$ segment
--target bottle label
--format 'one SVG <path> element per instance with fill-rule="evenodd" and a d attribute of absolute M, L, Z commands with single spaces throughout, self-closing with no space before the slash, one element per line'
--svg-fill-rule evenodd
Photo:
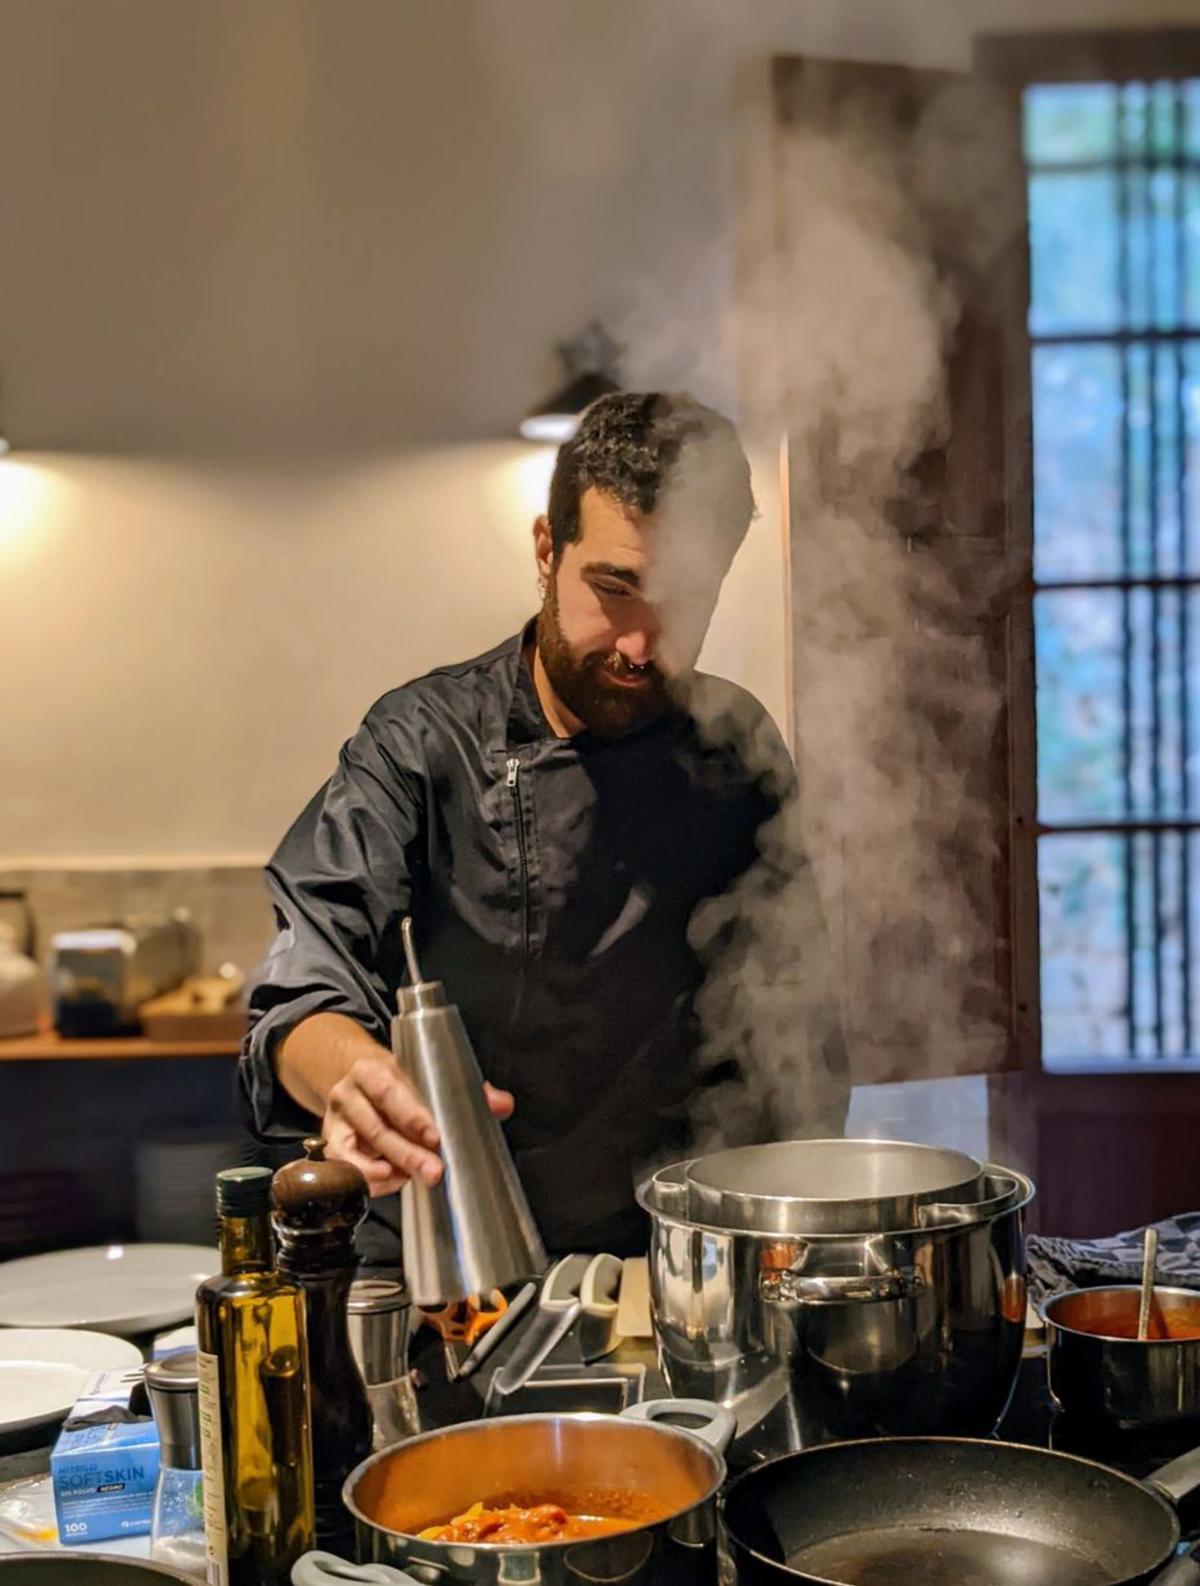
<path fill-rule="evenodd" d="M 203 1476 L 203 1494 L 208 1586 L 229 1586 L 228 1545 L 225 1506 L 225 1486 L 221 1431 L 220 1363 L 217 1356 L 198 1351 L 197 1358 L 199 1436 Z"/>

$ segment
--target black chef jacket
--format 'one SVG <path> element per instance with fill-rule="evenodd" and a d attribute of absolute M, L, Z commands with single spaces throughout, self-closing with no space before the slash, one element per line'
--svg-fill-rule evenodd
<path fill-rule="evenodd" d="M 338 768 L 288 832 L 266 870 L 279 933 L 251 996 L 252 1025 L 243 1056 L 241 1081 L 260 1137 L 279 1139 L 311 1133 L 315 1122 L 285 1091 L 274 1075 L 273 1054 L 283 1035 L 318 1010 L 349 1014 L 384 1044 L 404 970 L 399 921 L 411 913 L 422 972 L 458 1004 L 485 1077 L 516 1095 L 516 1113 L 504 1127 L 530 1202 L 549 1250 L 607 1249 L 619 1254 L 644 1248 L 644 1221 L 633 1200 L 634 1178 L 648 1160 L 686 1151 L 686 1103 L 697 1082 L 692 1000 L 704 972 L 688 941 L 688 923 L 699 902 L 722 892 L 756 860 L 758 827 L 776 810 L 780 779 L 750 775 L 739 750 L 710 742 L 691 716 L 677 713 L 621 737 L 555 737 L 541 710 L 525 653 L 529 629 L 479 658 L 442 668 L 383 696 L 341 752 Z M 706 711 L 748 723 L 786 765 L 786 752 L 758 703 L 732 684 L 697 678 Z"/>

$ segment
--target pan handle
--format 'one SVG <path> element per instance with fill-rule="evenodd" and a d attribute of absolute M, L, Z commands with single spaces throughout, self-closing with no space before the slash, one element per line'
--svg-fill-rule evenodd
<path fill-rule="evenodd" d="M 1197 1543 L 1184 1554 L 1178 1556 L 1169 1563 L 1164 1570 L 1153 1579 L 1151 1586 L 1200 1586 L 1200 1543 Z"/>
<path fill-rule="evenodd" d="M 1146 1478 L 1146 1485 L 1155 1489 L 1173 1505 L 1177 1505 L 1200 1487 L 1200 1447 L 1177 1458 L 1154 1472 L 1152 1476 Z"/>
<path fill-rule="evenodd" d="M 760 1297 L 766 1302 L 782 1305 L 811 1305 L 854 1302 L 870 1302 L 914 1297 L 924 1289 L 924 1279 L 914 1269 L 834 1276 L 810 1275 L 787 1270 L 767 1270 L 760 1275 L 759 1286 Z"/>
<path fill-rule="evenodd" d="M 1011 1172 L 988 1166 L 984 1171 L 989 1194 L 980 1201 L 958 1203 L 938 1202 L 926 1203 L 918 1208 L 918 1222 L 923 1229 L 966 1226 L 985 1222 L 1010 1209 L 1017 1199 L 1022 1184 Z"/>
<path fill-rule="evenodd" d="M 361 1586 L 420 1586 L 415 1577 L 401 1570 L 379 1563 L 354 1564 L 328 1552 L 311 1551 L 301 1556 L 293 1565 L 291 1573 L 292 1586 L 342 1586 L 346 1583 L 357 1583 Z"/>

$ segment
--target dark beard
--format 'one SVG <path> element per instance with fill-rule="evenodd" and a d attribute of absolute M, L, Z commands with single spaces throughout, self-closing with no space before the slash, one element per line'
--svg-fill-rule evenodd
<path fill-rule="evenodd" d="M 586 728 L 600 736 L 616 737 L 650 724 L 665 714 L 672 704 L 666 678 L 652 662 L 643 668 L 632 667 L 616 654 L 576 657 L 561 629 L 554 582 L 551 577 L 537 622 L 535 643 L 547 677 L 558 699 Z M 636 687 L 615 681 L 613 674 L 638 678 Z"/>

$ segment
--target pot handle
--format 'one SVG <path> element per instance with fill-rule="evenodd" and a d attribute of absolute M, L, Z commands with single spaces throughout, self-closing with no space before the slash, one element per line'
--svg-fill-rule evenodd
<path fill-rule="evenodd" d="M 363 1586 L 421 1586 L 415 1577 L 401 1570 L 379 1563 L 355 1564 L 327 1552 L 311 1551 L 301 1556 L 294 1564 L 291 1573 L 292 1586 L 339 1586 L 345 1582 L 359 1583 Z"/>
<path fill-rule="evenodd" d="M 1200 1487 L 1200 1447 L 1177 1458 L 1154 1472 L 1152 1476 L 1145 1479 L 1147 1485 L 1155 1489 L 1173 1505 L 1177 1505 Z"/>
<path fill-rule="evenodd" d="M 1200 1586 L 1200 1543 L 1197 1543 L 1185 1553 L 1172 1560 L 1161 1573 L 1154 1577 L 1151 1586 Z"/>
<path fill-rule="evenodd" d="M 620 1412 L 622 1418 L 652 1422 L 663 1422 L 685 1431 L 707 1443 L 721 1453 L 727 1449 L 736 1431 L 736 1420 L 732 1412 L 723 1406 L 712 1401 L 688 1398 L 668 1398 L 655 1400 L 646 1400 L 630 1406 Z M 699 1419 L 702 1425 L 678 1424 L 683 1417 L 688 1421 Z"/>
<path fill-rule="evenodd" d="M 996 1191 L 983 1200 L 962 1203 L 940 1202 L 926 1203 L 918 1208 L 918 1219 L 921 1227 L 930 1229 L 968 1225 L 985 1221 L 1008 1209 L 1016 1199 L 1020 1184 L 1018 1179 L 1006 1171 L 989 1166 L 984 1169 L 989 1189 Z"/>
<path fill-rule="evenodd" d="M 880 1301 L 914 1297 L 924 1289 L 924 1281 L 916 1271 L 891 1270 L 883 1272 L 834 1276 L 808 1275 L 788 1270 L 770 1270 L 761 1274 L 759 1282 L 760 1297 L 766 1302 L 784 1305 L 814 1305 L 836 1303 Z"/>

